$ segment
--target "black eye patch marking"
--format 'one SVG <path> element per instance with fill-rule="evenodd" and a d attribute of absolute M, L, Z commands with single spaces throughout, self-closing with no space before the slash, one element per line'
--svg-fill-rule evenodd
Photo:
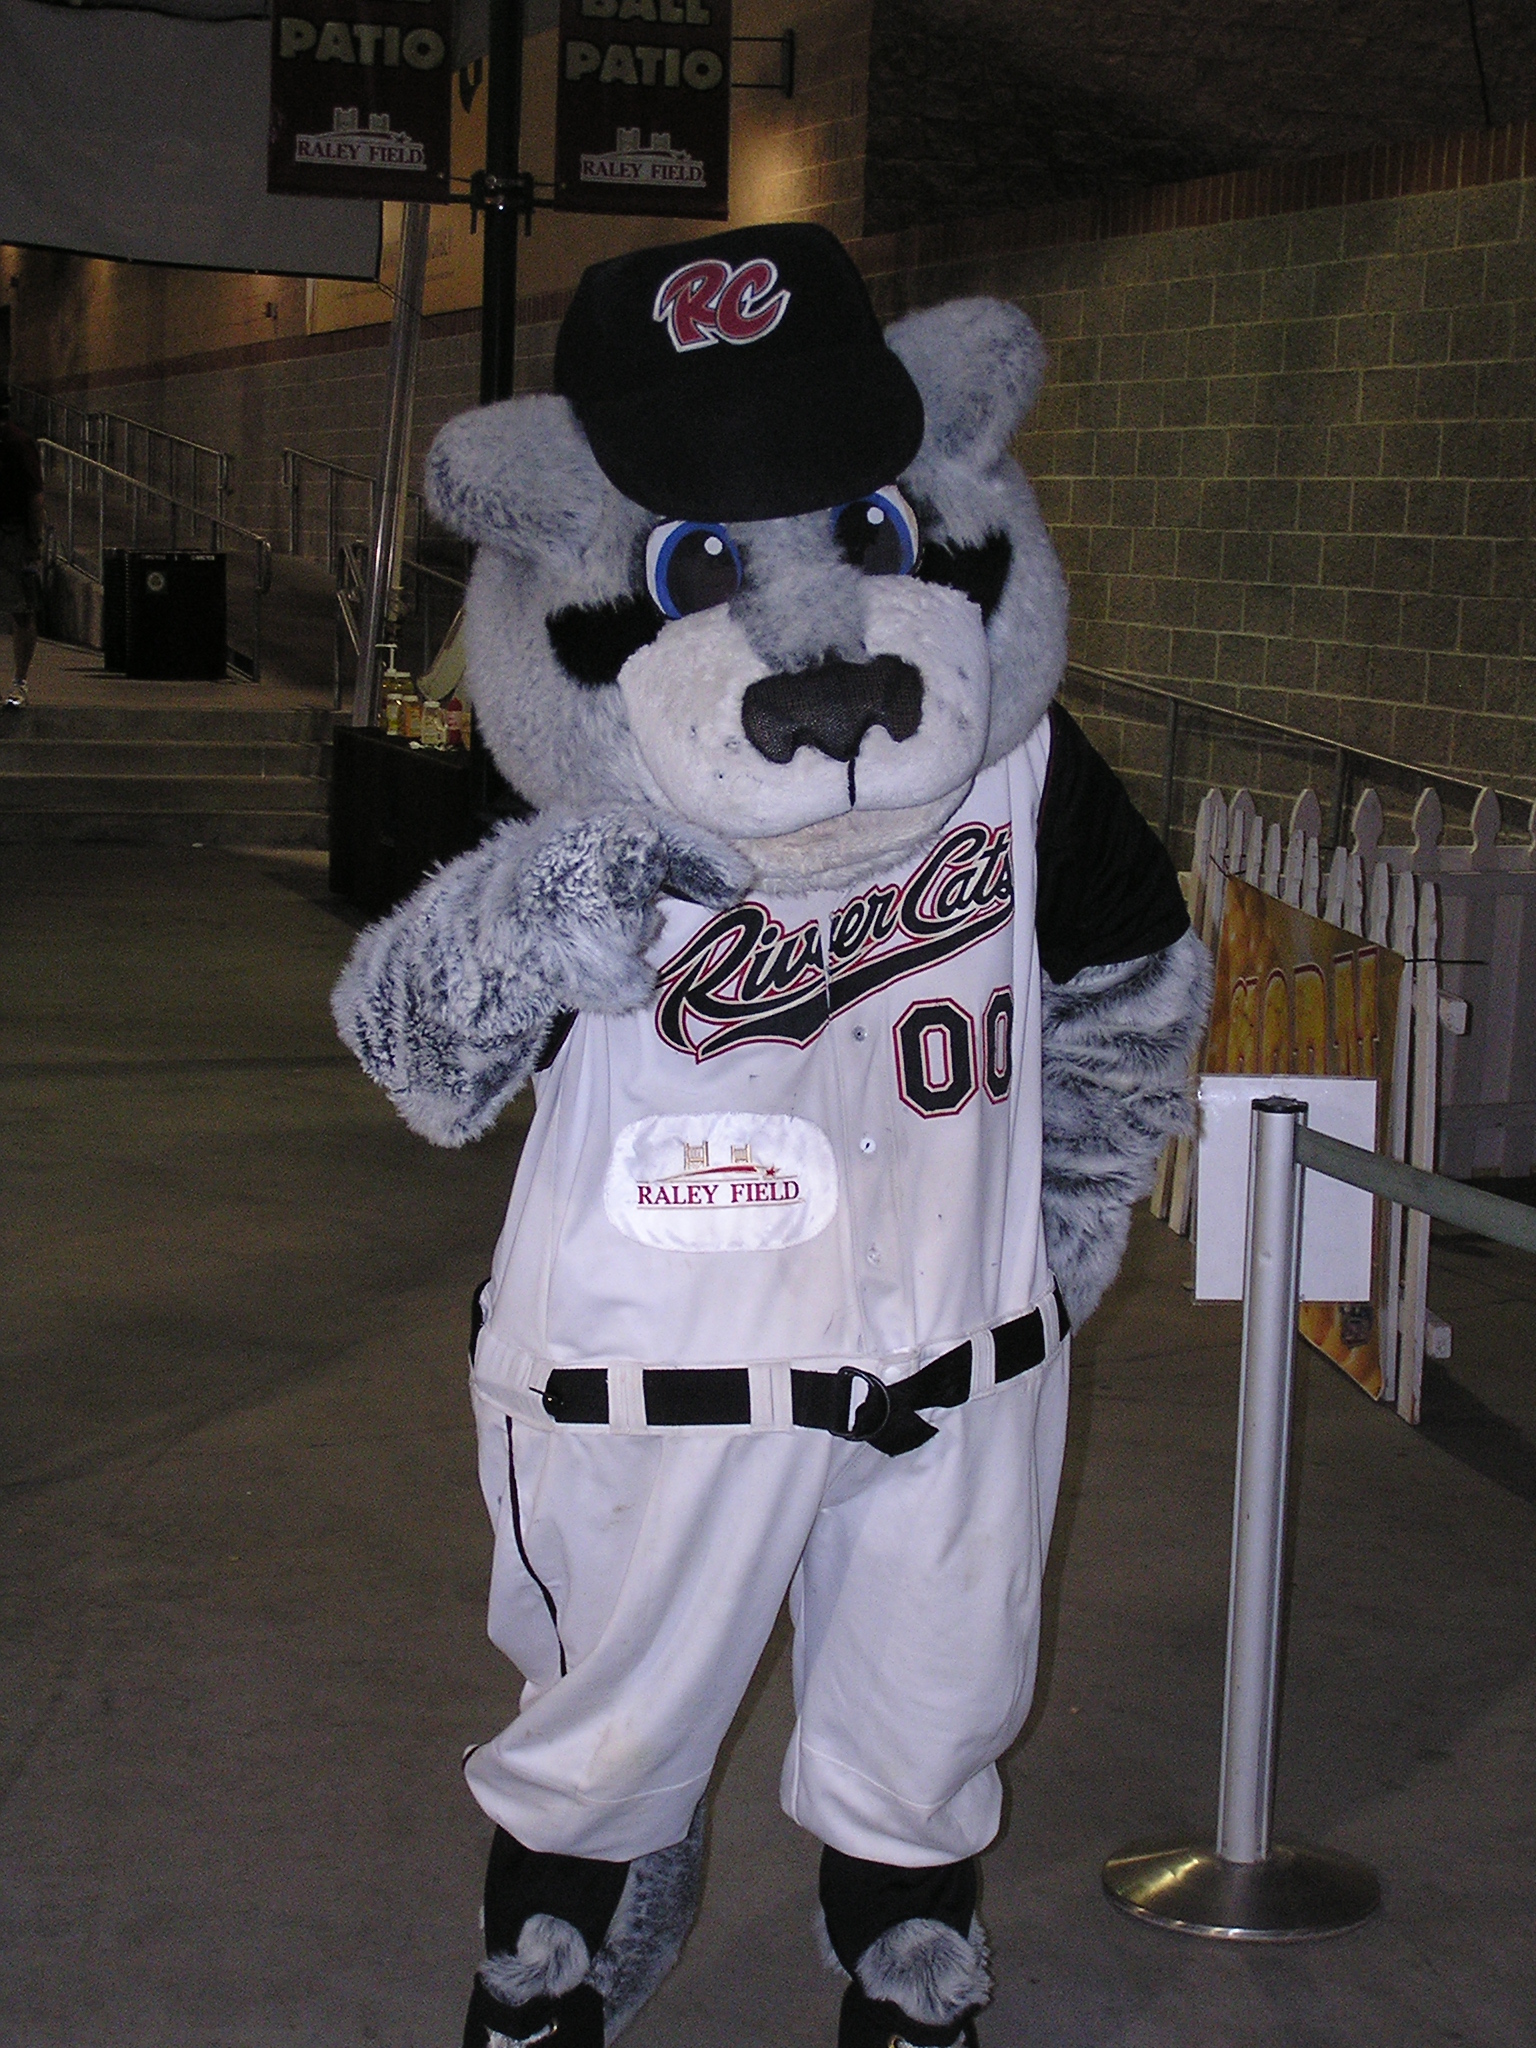
<path fill-rule="evenodd" d="M 602 606 L 570 607 L 550 616 L 545 623 L 550 641 L 559 662 L 576 681 L 587 686 L 611 685 L 630 656 L 654 640 L 667 622 L 649 598 L 627 597 Z"/>
<path fill-rule="evenodd" d="M 977 545 L 962 548 L 933 542 L 925 546 L 916 571 L 919 580 L 942 584 L 959 590 L 979 606 L 988 621 L 1000 600 L 1012 567 L 1012 545 L 1006 533 L 994 533 Z"/>

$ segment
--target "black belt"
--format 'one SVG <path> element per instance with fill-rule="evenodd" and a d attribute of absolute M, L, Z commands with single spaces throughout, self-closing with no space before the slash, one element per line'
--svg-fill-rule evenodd
<path fill-rule="evenodd" d="M 916 1411 L 961 1405 L 971 1397 L 972 1347 L 968 1339 L 906 1378 L 888 1385 L 857 1365 L 825 1373 L 791 1367 L 792 1417 L 795 1426 L 820 1429 L 842 1439 L 869 1444 L 891 1457 L 916 1448 L 937 1433 Z M 752 1421 L 749 1372 L 745 1367 L 642 1370 L 645 1422 L 652 1427 L 746 1424 Z M 561 1424 L 607 1425 L 610 1417 L 608 1369 L 555 1367 L 539 1391 L 546 1413 Z M 1048 1353 L 1043 1313 L 1037 1309 L 994 1330 L 995 1381 L 1002 1385 L 1041 1363 Z M 1066 1337 L 1071 1325 L 1058 1288 L 1054 1291 L 1059 1337 Z M 476 1290 L 474 1332 L 479 1329 L 479 1295 Z"/>

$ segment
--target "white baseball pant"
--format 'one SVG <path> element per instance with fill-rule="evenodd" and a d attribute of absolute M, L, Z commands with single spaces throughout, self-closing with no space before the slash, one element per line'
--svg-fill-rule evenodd
<path fill-rule="evenodd" d="M 912 1868 L 959 1860 L 982 1850 L 997 1832 L 1002 1794 L 995 1762 L 1024 1724 L 1036 1673 L 1042 1574 L 1060 1473 L 1066 1420 L 1069 1342 L 1039 1366 L 954 1409 L 928 1411 L 938 1434 L 897 1458 L 811 1429 L 682 1428 L 634 1434 L 516 1422 L 477 1395 L 482 1485 L 496 1534 L 488 1633 L 526 1678 L 518 1718 L 465 1762 L 470 1789 L 489 1816 L 528 1847 L 619 1862 L 681 1840 L 788 1589 L 793 1620 L 796 1721 L 780 1784 L 784 1811 L 820 1840 L 851 1856 Z"/>

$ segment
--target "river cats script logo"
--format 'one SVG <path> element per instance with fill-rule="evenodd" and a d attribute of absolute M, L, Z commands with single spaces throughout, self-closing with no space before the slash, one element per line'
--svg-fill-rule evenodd
<path fill-rule="evenodd" d="M 831 917 L 826 958 L 819 920 L 788 928 L 755 901 L 741 903 L 713 918 L 660 969 L 656 1028 L 665 1044 L 701 1062 L 747 1043 L 811 1044 L 835 1017 L 895 982 L 967 950 L 1010 923 L 1014 909 L 1010 827 L 968 823 L 949 832 L 904 883 L 876 885 L 841 906 Z"/>

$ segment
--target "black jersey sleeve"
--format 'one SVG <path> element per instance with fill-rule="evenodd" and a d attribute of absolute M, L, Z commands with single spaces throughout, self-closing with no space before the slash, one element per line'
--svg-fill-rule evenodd
<path fill-rule="evenodd" d="M 1051 703 L 1051 750 L 1037 827 L 1037 931 L 1043 971 L 1059 985 L 1086 967 L 1116 964 L 1171 946 L 1190 926 L 1173 861 L 1132 803 L 1122 784 L 1061 705 Z"/>

